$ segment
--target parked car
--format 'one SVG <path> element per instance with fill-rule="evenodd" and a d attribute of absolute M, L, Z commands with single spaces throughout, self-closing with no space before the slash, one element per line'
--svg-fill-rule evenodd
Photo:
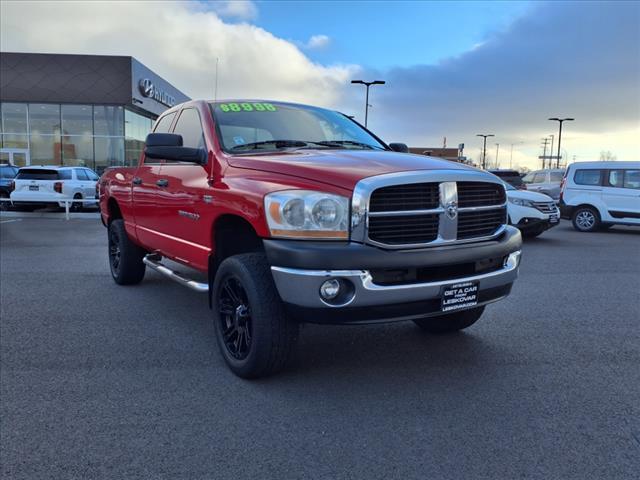
<path fill-rule="evenodd" d="M 518 228 L 524 237 L 534 237 L 538 236 L 547 230 L 559 224 L 560 218 L 560 212 L 553 199 L 546 195 L 539 193 L 519 190 L 510 185 L 505 183 L 506 190 L 508 201 L 508 219 L 510 224 Z"/>
<path fill-rule="evenodd" d="M 524 183 L 520 174 L 517 170 L 505 169 L 497 169 L 493 170 L 489 170 L 489 172 L 497 176 L 508 184 L 509 184 L 518 189 L 526 190 L 527 188 L 526 184 Z"/>
<path fill-rule="evenodd" d="M 560 207 L 563 218 L 571 219 L 576 230 L 586 232 L 609 228 L 614 225 L 640 225 L 640 162 L 623 162 L 607 161 L 605 162 L 580 162 L 569 165 L 563 181 L 560 200 Z"/>
<path fill-rule="evenodd" d="M 141 282 L 147 266 L 182 284 L 209 296 L 219 347 L 230 369 L 241 377 L 258 377 L 274 373 L 284 367 L 298 336 L 299 322 L 348 324 L 412 320 L 424 331 L 442 333 L 467 328 L 478 320 L 487 304 L 507 297 L 516 278 L 521 248 L 521 233 L 507 224 L 507 202 L 503 182 L 489 173 L 449 161 L 406 153 L 406 144 L 386 144 L 348 117 L 335 111 L 301 105 L 246 100 L 214 103 L 194 100 L 168 109 L 156 122 L 137 167 L 108 169 L 100 180 L 100 205 L 103 222 L 108 228 L 108 253 L 112 278 L 121 286 Z M 175 270 L 163 257 L 201 272 L 208 282 Z"/>
<path fill-rule="evenodd" d="M 7 210 L 10 206 L 10 202 L 6 201 L 10 198 L 11 188 L 12 182 L 16 175 L 18 171 L 18 167 L 6 163 L 4 164 L 0 164 L 0 210 Z"/>
<path fill-rule="evenodd" d="M 524 176 L 522 179 L 528 190 L 548 195 L 556 201 L 559 201 L 561 183 L 564 173 L 564 169 L 546 169 L 533 171 Z"/>
<path fill-rule="evenodd" d="M 53 204 L 62 207 L 66 206 L 64 200 L 79 200 L 96 198 L 96 185 L 99 177 L 93 170 L 83 167 L 33 166 L 20 168 L 14 180 L 10 197 L 13 204 L 17 206 L 24 206 L 47 205 Z M 75 202 L 69 207 L 77 211 L 83 209 L 83 203 Z"/>

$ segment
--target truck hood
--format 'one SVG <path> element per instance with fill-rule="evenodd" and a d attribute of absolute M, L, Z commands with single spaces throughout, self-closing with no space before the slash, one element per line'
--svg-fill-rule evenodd
<path fill-rule="evenodd" d="M 251 169 L 293 176 L 316 181 L 351 190 L 359 180 L 367 177 L 389 173 L 405 171 L 446 169 L 477 170 L 471 167 L 459 163 L 421 155 L 407 154 L 389 151 L 353 150 L 304 150 L 305 151 L 269 153 L 271 154 L 240 155 L 227 157 L 229 162 L 233 167 Z"/>

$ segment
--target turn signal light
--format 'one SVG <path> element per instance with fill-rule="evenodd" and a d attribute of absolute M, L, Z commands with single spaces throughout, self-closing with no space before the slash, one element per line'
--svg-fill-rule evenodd
<path fill-rule="evenodd" d="M 58 193 L 62 193 L 63 182 L 55 182 L 54 185 L 54 191 Z"/>

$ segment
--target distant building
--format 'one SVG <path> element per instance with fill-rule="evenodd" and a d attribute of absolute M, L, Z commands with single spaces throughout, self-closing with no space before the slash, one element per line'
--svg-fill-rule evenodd
<path fill-rule="evenodd" d="M 459 148 L 427 147 L 409 147 L 410 153 L 430 156 L 463 163 L 467 163 L 467 158 L 463 154 L 464 144 L 460 144 Z"/>
<path fill-rule="evenodd" d="M 150 132 L 153 121 L 165 110 L 190 98 L 167 81 L 130 56 L 79 55 L 0 52 L 0 162 L 11 162 L 18 166 L 35 165 L 83 165 L 94 169 L 99 173 L 108 166 L 135 165 L 141 153 L 146 135 Z"/>

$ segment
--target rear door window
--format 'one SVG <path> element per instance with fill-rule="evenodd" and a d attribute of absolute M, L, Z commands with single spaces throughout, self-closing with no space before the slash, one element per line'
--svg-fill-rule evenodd
<path fill-rule="evenodd" d="M 542 183 L 546 183 L 547 179 L 547 174 L 544 172 L 540 173 L 536 173 L 533 178 L 533 182 L 531 182 L 535 184 Z"/>
<path fill-rule="evenodd" d="M 72 171 L 69 169 L 65 169 L 67 170 L 59 170 L 58 173 L 58 178 L 61 180 L 71 180 L 72 178 Z"/>
<path fill-rule="evenodd" d="M 624 176 L 624 188 L 640 189 L 640 170 L 626 170 Z"/>
<path fill-rule="evenodd" d="M 555 182 L 559 183 L 562 181 L 563 177 L 563 173 L 561 172 L 551 172 L 550 174 L 551 182 Z"/>
<path fill-rule="evenodd" d="M 609 173 L 608 180 L 609 186 L 622 188 L 624 183 L 624 170 L 610 170 Z"/>
<path fill-rule="evenodd" d="M 57 170 L 39 169 L 21 169 L 16 177 L 17 180 L 59 180 L 59 174 Z"/>
<path fill-rule="evenodd" d="M 580 170 L 576 170 L 574 177 L 574 183 L 578 185 L 596 186 L 601 185 L 601 175 L 602 171 L 597 169 L 591 169 L 587 170 L 584 169 Z"/>
<path fill-rule="evenodd" d="M 89 179 L 85 170 L 81 169 L 76 169 L 76 176 L 79 181 L 88 181 Z"/>

